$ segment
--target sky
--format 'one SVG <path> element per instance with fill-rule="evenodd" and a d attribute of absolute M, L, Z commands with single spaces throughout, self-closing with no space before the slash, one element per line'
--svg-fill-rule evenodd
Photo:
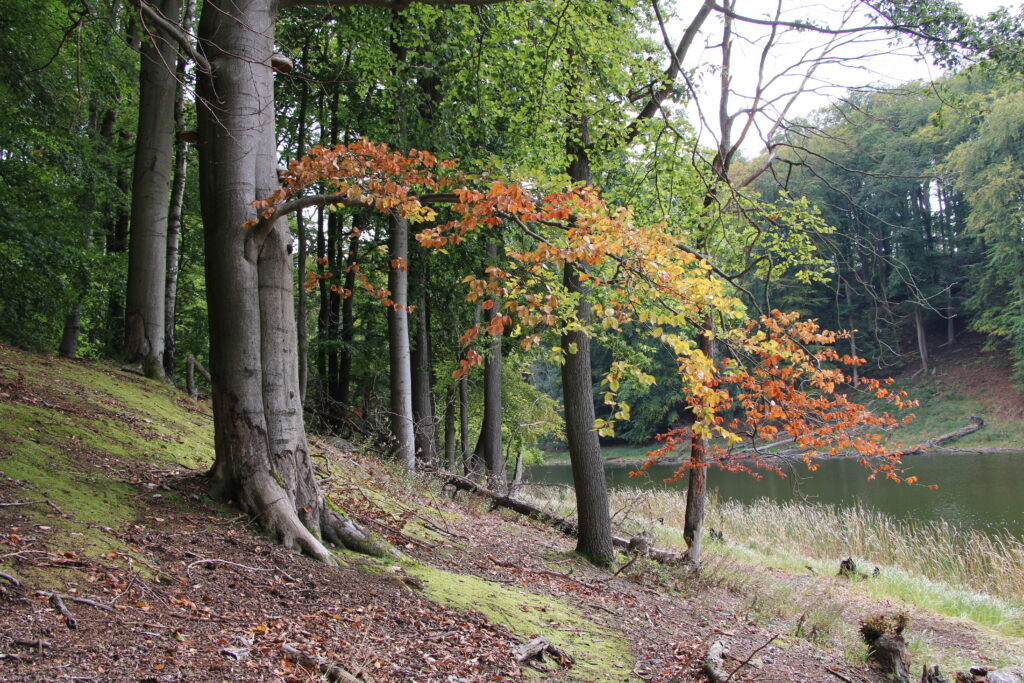
<path fill-rule="evenodd" d="M 785 111 L 787 117 L 804 116 L 827 105 L 853 88 L 896 85 L 915 80 L 931 80 L 943 74 L 912 43 L 894 47 L 889 36 L 882 34 L 850 34 L 837 38 L 810 31 L 789 30 L 778 36 L 765 62 L 763 81 L 768 84 L 764 92 L 776 112 Z M 694 84 L 698 97 L 688 106 L 689 119 L 699 131 L 704 144 L 715 145 L 719 128 L 717 123 L 720 83 L 718 72 L 707 66 L 721 63 L 721 20 L 716 14 L 704 24 L 704 44 L 695 43 L 684 65 L 701 75 L 702 81 Z M 762 48 L 770 33 L 767 27 L 736 22 L 732 59 L 731 102 L 733 110 L 744 107 L 744 96 L 756 92 Z M 864 10 L 848 11 L 850 0 L 795 1 L 783 0 L 782 20 L 810 19 L 819 24 L 861 26 L 866 22 Z M 771 135 L 772 117 L 763 116 L 756 119 L 741 149 L 746 156 L 755 156 L 764 149 L 762 138 Z M 775 13 L 776 3 L 766 0 L 737 0 L 735 12 L 749 17 L 769 18 Z M 682 34 L 697 3 L 680 0 L 676 3 L 678 18 L 669 25 L 673 39 Z M 1010 3 L 993 0 L 974 0 L 961 4 L 971 13 L 984 14 Z M 807 78 L 809 58 L 826 54 L 826 61 Z M 799 97 L 792 98 L 788 94 L 801 89 Z"/>

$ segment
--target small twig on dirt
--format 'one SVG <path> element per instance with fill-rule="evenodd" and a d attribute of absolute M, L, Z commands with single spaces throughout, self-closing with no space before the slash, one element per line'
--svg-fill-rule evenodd
<path fill-rule="evenodd" d="M 613 573 L 613 576 L 617 576 L 624 571 L 630 567 L 640 556 L 640 552 L 635 553 L 631 559 Z"/>
<path fill-rule="evenodd" d="M 330 681 L 348 683 L 359 683 L 359 679 L 343 668 L 323 658 L 314 656 L 300 651 L 291 645 L 282 645 L 281 649 L 284 654 L 294 660 L 302 666 L 312 668 L 320 672 Z M 364 675 L 364 680 L 370 679 Z"/>
<path fill-rule="evenodd" d="M 40 654 L 44 648 L 50 648 L 51 646 L 50 642 L 40 639 L 33 640 L 21 639 L 16 639 L 11 642 L 16 645 L 35 649 Z"/>
<path fill-rule="evenodd" d="M 776 633 L 764 643 L 753 651 L 746 659 L 741 662 L 725 680 L 725 683 L 731 681 L 734 676 L 752 660 L 755 655 L 776 640 L 781 634 Z"/>
<path fill-rule="evenodd" d="M 827 672 L 835 676 L 846 683 L 855 683 L 853 680 L 839 673 L 828 666 L 824 667 Z"/>
<path fill-rule="evenodd" d="M 16 578 L 4 572 L 0 572 L 0 578 L 7 581 L 16 587 L 21 587 L 22 583 Z"/>
<path fill-rule="evenodd" d="M 274 568 L 267 568 L 253 567 L 225 560 L 213 558 L 202 558 L 189 564 L 186 569 L 186 574 L 189 574 L 192 568 L 197 564 L 210 563 L 224 564 L 230 566 L 251 571 L 260 572 L 271 572 L 277 570 Z"/>
<path fill-rule="evenodd" d="M 35 501 L 18 501 L 7 503 L 0 503 L 0 508 L 15 507 L 32 505 L 37 504 L 45 503 L 47 501 L 41 500 L 37 500 Z"/>
<path fill-rule="evenodd" d="M 587 606 L 604 611 L 612 615 L 617 617 L 621 617 L 621 614 L 611 609 L 594 602 L 589 602 Z"/>
<path fill-rule="evenodd" d="M 109 612 L 116 611 L 111 606 L 91 599 L 77 596 L 68 595 L 64 595 L 38 590 L 35 594 L 50 598 L 51 600 L 55 597 L 58 599 L 62 599 L 94 607 Z"/>
<path fill-rule="evenodd" d="M 61 598 L 61 596 L 55 593 L 49 593 L 49 601 L 65 619 L 65 623 L 69 629 L 77 629 L 77 621 L 64 604 Z"/>
<path fill-rule="evenodd" d="M 424 527 L 428 529 L 452 538 L 456 538 L 464 540 L 468 540 L 467 537 L 442 529 L 433 524 L 429 522 L 425 522 Z"/>

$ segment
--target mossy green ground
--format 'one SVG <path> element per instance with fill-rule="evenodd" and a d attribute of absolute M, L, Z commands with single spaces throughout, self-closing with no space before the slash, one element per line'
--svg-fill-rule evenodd
<path fill-rule="evenodd" d="M 60 513 L 43 503 L 16 508 L 28 519 L 18 530 L 22 535 L 43 533 L 47 550 L 61 553 L 70 551 L 116 563 L 111 551 L 126 559 L 133 552 L 110 532 L 130 523 L 145 524 L 140 517 L 140 496 L 151 495 L 131 474 L 147 470 L 129 467 L 136 461 L 161 470 L 201 472 L 210 466 L 214 454 L 212 418 L 207 404 L 193 402 L 172 386 L 123 371 L 111 364 L 74 361 L 35 355 L 0 345 L 0 483 L 7 478 L 7 500 L 53 501 Z M 630 680 L 633 662 L 629 646 L 621 633 L 599 625 L 581 609 L 553 596 L 405 561 L 404 570 L 422 580 L 427 598 L 455 608 L 476 610 L 525 639 L 541 634 L 578 660 L 569 675 L 573 680 Z M 409 509 L 363 480 L 357 488 L 351 472 L 343 481 L 344 487 L 391 514 L 401 515 Z M 20 570 L 4 561 L 0 568 L 40 587 L 59 587 L 72 571 L 51 567 Z M 339 557 L 371 570 L 387 571 L 388 562 L 372 561 L 343 552 Z M 436 534 L 413 517 L 404 532 L 415 538 L 436 538 Z M 160 490 L 162 497 L 173 499 L 176 493 Z"/>
<path fill-rule="evenodd" d="M 407 566 L 407 571 L 423 581 L 427 597 L 437 602 L 457 608 L 478 610 L 493 622 L 501 624 L 524 639 L 541 636 L 577 659 L 572 674 L 575 679 L 585 681 L 622 681 L 635 680 L 632 675 L 633 661 L 628 644 L 621 633 L 609 630 L 596 623 L 580 609 L 552 596 L 538 594 L 516 586 L 489 581 L 470 575 L 457 574 L 421 565 Z"/>
<path fill-rule="evenodd" d="M 204 405 L 194 403 L 172 387 L 122 371 L 111 365 L 72 361 L 36 355 L 0 346 L 0 472 L 9 487 L 7 496 L 18 501 L 51 501 L 55 508 L 42 503 L 17 508 L 28 519 L 20 533 L 42 533 L 49 549 L 62 552 L 72 551 L 95 557 L 114 551 L 127 551 L 108 530 L 135 520 L 138 490 L 125 481 L 126 468 L 121 463 L 135 458 L 168 470 L 200 470 L 209 466 L 213 457 L 212 419 Z M 60 571 L 34 571 L 33 579 L 52 584 Z M 176 498 L 172 492 L 161 492 L 165 500 Z"/>

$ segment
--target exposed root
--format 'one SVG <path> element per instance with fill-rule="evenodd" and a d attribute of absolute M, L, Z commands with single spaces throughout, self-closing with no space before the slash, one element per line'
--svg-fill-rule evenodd
<path fill-rule="evenodd" d="M 392 550 L 383 542 L 370 532 L 362 528 L 350 519 L 325 504 L 321 516 L 320 524 L 324 539 L 353 551 L 379 557 L 392 554 Z"/>
<path fill-rule="evenodd" d="M 251 493 L 252 508 L 257 512 L 261 526 L 287 548 L 300 551 L 309 556 L 326 564 L 333 565 L 338 564 L 331 552 L 301 521 L 286 492 L 269 473 L 254 473 L 247 487 Z"/>

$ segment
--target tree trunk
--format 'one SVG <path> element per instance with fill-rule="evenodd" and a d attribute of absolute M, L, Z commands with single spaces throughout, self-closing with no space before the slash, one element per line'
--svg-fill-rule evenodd
<path fill-rule="evenodd" d="M 352 230 L 346 264 L 344 287 L 347 293 L 342 303 L 341 320 L 341 339 L 343 344 L 340 353 L 338 386 L 339 384 L 338 400 L 347 407 L 350 400 L 351 384 L 352 350 L 351 345 L 354 338 L 354 327 L 355 321 L 353 308 L 355 292 L 355 269 L 358 259 L 359 235 L 365 224 L 366 216 L 360 212 L 353 216 Z"/>
<path fill-rule="evenodd" d="M 614 558 L 606 481 L 598 434 L 594 429 L 595 413 L 594 408 L 589 335 L 583 330 L 570 330 L 562 334 L 561 343 L 564 359 L 561 371 L 566 434 L 576 496 L 580 531 L 578 536 L 577 551 L 596 564 L 608 566 Z M 570 158 L 569 175 L 574 182 L 592 184 L 592 175 L 588 153 L 589 133 L 586 118 L 579 120 L 578 130 L 570 138 L 567 146 Z M 584 327 L 590 323 L 591 307 L 587 297 L 588 288 L 582 285 L 577 268 L 568 262 L 564 267 L 563 282 L 568 292 L 580 295 L 576 310 L 576 320 Z"/>
<path fill-rule="evenodd" d="M 187 162 L 187 146 L 180 134 L 185 130 L 184 109 L 184 85 L 186 77 L 187 58 L 179 54 L 176 66 L 176 83 L 174 109 L 175 128 L 178 133 L 174 140 L 174 166 L 167 224 L 167 261 L 165 285 L 165 343 L 163 364 L 165 374 L 173 380 L 175 369 L 175 319 L 176 299 L 179 268 L 179 246 L 181 233 L 183 204 L 186 184 Z M 196 0 L 187 0 L 182 21 L 182 28 L 187 33 L 191 32 Z"/>
<path fill-rule="evenodd" d="M 320 382 L 325 383 L 327 375 L 327 356 L 326 349 L 323 343 L 327 338 L 329 310 L 329 286 L 324 276 L 327 271 L 325 264 L 327 257 L 325 234 L 325 213 L 324 206 L 319 206 L 317 213 L 317 265 L 319 296 L 319 304 L 317 322 L 317 332 L 320 343 L 317 358 L 317 369 Z M 325 393 L 321 388 L 322 397 Z"/>
<path fill-rule="evenodd" d="M 297 323 L 298 368 L 299 376 L 299 388 L 300 402 L 304 404 L 308 386 L 308 341 L 307 318 L 307 295 L 304 286 L 307 267 L 307 244 L 304 215 L 301 210 L 295 213 L 298 242 L 298 266 L 297 270 L 298 282 L 298 298 L 296 315 Z M 298 127 L 296 157 L 301 158 L 305 151 L 306 119 L 309 95 L 308 82 L 302 79 L 300 103 L 298 114 Z M 301 67 L 307 67 L 310 40 L 307 36 L 302 52 Z"/>
<path fill-rule="evenodd" d="M 460 432 L 460 444 L 464 473 L 470 477 L 473 473 L 472 453 L 469 444 L 470 435 L 469 416 L 468 379 L 468 375 L 463 375 L 458 381 L 459 410 Z"/>
<path fill-rule="evenodd" d="M 921 372 L 927 373 L 929 369 L 927 342 L 923 320 L 922 310 L 920 306 L 915 306 L 914 313 L 915 326 L 918 348 L 921 364 Z"/>
<path fill-rule="evenodd" d="M 486 469 L 488 487 L 495 490 L 502 490 L 507 479 L 502 444 L 502 335 L 490 337 L 484 369 L 484 409 L 481 439 L 483 461 Z M 494 319 L 501 316 L 501 299 L 495 295 L 492 300 L 493 304 L 484 314 L 485 328 Z M 498 256 L 498 242 L 491 240 L 486 245 L 488 265 L 496 265 Z"/>
<path fill-rule="evenodd" d="M 437 425 L 434 411 L 431 326 L 429 297 L 430 279 L 429 264 L 426 253 L 421 253 L 421 258 L 417 259 L 419 267 L 420 286 L 418 295 L 416 345 L 413 360 L 413 408 L 417 457 L 427 464 L 434 465 L 437 461 Z"/>
<path fill-rule="evenodd" d="M 59 348 L 59 355 L 64 358 L 74 359 L 77 354 L 78 339 L 80 332 L 80 314 L 81 308 L 80 304 L 76 303 L 65 317 L 62 336 Z"/>
<path fill-rule="evenodd" d="M 340 393 L 339 378 L 339 347 L 338 349 L 341 296 L 334 286 L 328 291 L 328 301 L 326 338 L 328 342 L 327 357 L 327 386 L 328 394 L 333 401 L 338 401 Z M 327 251 L 329 262 L 328 267 L 329 271 L 337 275 L 339 271 L 341 262 L 340 256 L 343 242 L 341 234 L 341 216 L 336 212 L 329 212 L 327 218 Z"/>
<path fill-rule="evenodd" d="M 388 284 L 393 303 L 388 309 L 389 350 L 390 356 L 390 393 L 392 430 L 395 441 L 395 454 L 408 472 L 415 469 L 415 447 L 408 312 L 408 221 L 392 212 L 389 218 L 389 257 Z"/>
<path fill-rule="evenodd" d="M 454 472 L 456 467 L 455 430 L 455 415 L 456 385 L 453 384 L 450 390 L 445 403 L 444 420 L 444 438 L 445 466 L 449 472 Z"/>
<path fill-rule="evenodd" d="M 307 449 L 298 386 L 292 262 L 288 250 L 291 238 L 284 219 L 267 228 L 245 229 L 241 224 L 257 216 L 250 202 L 269 196 L 277 186 L 272 68 L 277 3 L 273 0 L 253 0 L 243 5 L 225 0 L 206 0 L 199 25 L 199 41 L 213 72 L 199 74 L 199 145 L 201 201 L 204 224 L 216 456 L 210 479 L 215 493 L 232 500 L 256 518 L 269 535 L 288 547 L 299 549 L 324 562 L 334 562 L 324 540 L 367 551 L 380 550 L 371 537 L 324 503 Z"/>
<path fill-rule="evenodd" d="M 707 440 L 692 433 L 691 440 L 690 466 L 684 525 L 684 539 L 688 546 L 685 554 L 686 560 L 696 565 L 700 565 L 702 546 L 702 528 L 704 519 L 707 494 L 707 476 L 708 472 L 707 451 Z M 708 312 L 703 321 L 697 347 L 707 358 L 713 361 L 715 356 L 714 325 L 712 314 Z"/>
<path fill-rule="evenodd" d="M 165 280 L 167 265 L 167 227 L 174 125 L 175 76 L 170 67 L 176 56 L 175 44 L 154 26 L 148 26 L 151 35 L 141 53 L 139 110 L 132 192 L 126 308 L 125 355 L 129 363 L 141 362 L 147 377 L 164 377 L 163 359 L 165 339 Z M 154 4 L 158 12 L 175 21 L 180 14 L 181 0 L 160 0 Z"/>

